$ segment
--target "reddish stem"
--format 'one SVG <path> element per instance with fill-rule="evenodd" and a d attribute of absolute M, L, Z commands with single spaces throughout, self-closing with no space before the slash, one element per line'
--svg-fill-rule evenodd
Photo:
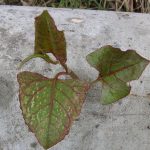
<path fill-rule="evenodd" d="M 59 76 L 64 75 L 68 75 L 68 73 L 66 72 L 58 72 L 60 73 L 56 74 L 55 79 L 58 79 Z"/>
<path fill-rule="evenodd" d="M 79 79 L 79 77 L 70 69 L 69 69 L 65 63 L 60 63 L 61 65 L 65 70 L 67 74 L 68 75 L 69 75 L 74 79 Z"/>

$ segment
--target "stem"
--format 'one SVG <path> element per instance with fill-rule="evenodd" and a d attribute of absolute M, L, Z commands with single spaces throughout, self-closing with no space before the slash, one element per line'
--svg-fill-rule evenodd
<path fill-rule="evenodd" d="M 22 69 L 21 68 L 25 63 L 34 58 L 37 58 L 38 57 L 43 59 L 47 62 L 52 64 L 56 64 L 54 65 L 58 64 L 58 61 L 55 61 L 50 58 L 47 54 L 33 54 L 31 55 L 30 55 L 23 60 L 18 68 L 18 69 Z"/>
<path fill-rule="evenodd" d="M 68 73 L 68 68 L 66 64 L 65 63 L 61 63 L 60 61 L 60 65 L 64 68 L 67 73 Z"/>
<path fill-rule="evenodd" d="M 69 71 L 69 74 L 73 79 L 79 79 L 79 78 L 73 71 L 69 69 L 70 73 Z"/>
<path fill-rule="evenodd" d="M 65 63 L 60 63 L 63 68 L 65 69 L 66 73 L 72 77 L 74 79 L 79 79 L 79 77 L 70 69 L 69 69 Z"/>
<path fill-rule="evenodd" d="M 58 79 L 59 76 L 64 75 L 69 75 L 65 72 L 60 72 L 57 74 L 55 74 L 57 75 L 53 78 Z"/>

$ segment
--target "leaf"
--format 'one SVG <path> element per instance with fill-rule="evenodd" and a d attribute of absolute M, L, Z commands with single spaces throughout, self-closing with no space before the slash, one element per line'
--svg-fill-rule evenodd
<path fill-rule="evenodd" d="M 53 19 L 49 14 L 47 10 L 45 10 L 41 15 L 35 18 L 35 53 L 38 54 L 52 53 L 56 58 L 58 60 L 63 63 L 65 63 L 67 59 L 66 58 L 66 43 L 63 31 L 59 31 L 55 25 L 55 23 Z"/>
<path fill-rule="evenodd" d="M 23 115 L 26 123 L 29 127 L 32 132 L 34 132 L 40 144 L 46 149 L 51 147 L 59 142 L 64 139 L 65 135 L 67 135 L 72 123 L 80 113 L 82 105 L 84 101 L 86 92 L 88 88 L 88 84 L 78 80 L 71 80 L 73 79 L 64 80 L 53 78 L 55 79 L 50 79 L 36 73 L 28 72 L 25 71 L 18 74 L 18 81 L 20 86 L 19 91 L 19 95 L 20 103 Z"/>
<path fill-rule="evenodd" d="M 149 63 L 149 61 L 142 57 L 133 50 L 121 51 L 120 49 L 112 47 L 113 46 L 105 46 L 101 48 L 92 53 L 87 56 L 87 60 L 90 65 L 95 68 L 100 72 L 99 76 L 97 80 L 101 82 L 102 84 L 102 92 L 100 100 L 101 100 L 102 104 L 109 104 L 115 102 L 120 99 L 128 95 L 130 92 L 131 87 L 127 83 L 127 82 L 138 79 L 144 70 L 145 68 Z"/>

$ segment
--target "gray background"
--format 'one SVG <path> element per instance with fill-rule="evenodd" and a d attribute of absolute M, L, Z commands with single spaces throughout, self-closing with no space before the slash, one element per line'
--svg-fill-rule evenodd
<path fill-rule="evenodd" d="M 52 148 L 50 150 L 150 150 L 150 66 L 148 66 L 142 75 L 139 80 L 131 82 L 132 88 L 131 94 L 113 105 L 103 106 L 99 103 L 100 87 L 96 86 L 91 89 L 88 94 L 80 116 L 74 123 L 69 134 L 65 138 L 64 140 Z M 78 74 L 80 78 L 91 81 L 97 77 L 98 73 L 95 69 L 89 66 L 85 59 L 86 55 L 98 48 L 107 44 L 120 48 L 124 50 L 131 49 L 135 49 L 139 54 L 148 59 L 150 59 L 150 14 L 141 14 L 114 12 L 82 10 L 60 9 L 48 9 L 55 21 L 59 30 L 64 30 L 66 38 L 67 44 L 68 59 L 67 63 L 70 68 Z M 34 17 L 40 14 L 44 8 L 32 7 L 20 7 L 0 6 L 0 150 L 42 150 L 43 148 L 38 144 L 34 134 L 30 132 L 24 122 L 19 105 L 18 94 L 18 84 L 16 80 L 16 76 L 18 72 L 17 67 L 21 60 L 33 52 L 34 44 Z M 39 59 L 34 59 L 25 65 L 22 70 L 34 71 L 50 77 L 62 69 L 59 65 L 54 68 L 50 65 Z"/>

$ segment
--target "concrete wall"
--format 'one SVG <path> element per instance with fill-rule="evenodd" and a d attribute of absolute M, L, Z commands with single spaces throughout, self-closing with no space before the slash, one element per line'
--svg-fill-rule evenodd
<path fill-rule="evenodd" d="M 98 96 L 100 95 L 99 88 L 94 86 L 88 94 L 81 115 L 74 123 L 69 134 L 64 140 L 52 148 L 50 150 L 150 150 L 150 64 L 144 72 L 138 81 L 134 81 L 131 83 L 133 88 L 131 94 L 117 103 L 103 107 L 99 102 Z M 104 45 L 109 44 L 124 49 L 136 49 L 139 54 L 148 59 L 150 59 L 150 15 L 146 14 L 141 14 L 114 12 L 87 10 L 55 9 L 49 9 L 48 9 L 53 17 L 59 29 L 64 30 L 67 42 L 68 61 L 67 64 L 71 68 L 79 75 L 81 79 L 91 80 L 95 79 L 98 73 L 95 69 L 90 67 L 86 61 L 85 58 L 87 54 Z M 0 6 L 0 150 L 42 150 L 43 148 L 38 144 L 34 134 L 30 132 L 24 122 L 19 105 L 18 94 L 18 84 L 16 80 L 16 76 L 18 72 L 17 67 L 21 60 L 33 52 L 34 42 L 34 17 L 40 14 L 44 8 L 32 7 L 20 7 Z M 59 65 L 54 70 L 52 66 L 47 64 L 39 59 L 35 59 L 26 64 L 22 70 L 27 70 L 41 73 L 46 76 L 51 76 L 62 69 Z"/>

